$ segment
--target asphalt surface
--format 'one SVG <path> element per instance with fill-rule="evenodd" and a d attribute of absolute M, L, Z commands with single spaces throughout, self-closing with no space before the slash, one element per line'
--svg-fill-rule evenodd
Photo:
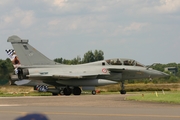
<path fill-rule="evenodd" d="M 131 101 L 127 101 L 123 99 L 128 95 L 122 95 L 116 94 L 118 95 L 92 95 L 70 96 L 60 96 L 28 97 L 0 97 L 0 120 L 14 120 L 18 117 L 33 113 L 39 113 L 43 114 L 47 116 L 49 120 L 135 120 L 173 120 L 180 120 L 180 105 L 171 104 L 157 103 L 141 102 Z"/>

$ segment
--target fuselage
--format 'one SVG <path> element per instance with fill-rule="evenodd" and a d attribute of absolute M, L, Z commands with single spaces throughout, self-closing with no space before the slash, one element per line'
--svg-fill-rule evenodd
<path fill-rule="evenodd" d="M 43 82 L 48 83 L 53 83 L 55 82 L 60 85 L 77 86 L 99 86 L 103 85 L 114 84 L 124 80 L 140 79 L 145 78 L 146 78 L 164 77 L 168 75 L 162 72 L 149 68 L 148 68 L 138 63 L 138 64 L 135 63 L 130 65 L 124 64 L 109 64 L 106 59 L 101 61 L 86 64 L 72 65 L 62 65 L 64 64 L 56 65 L 42 65 L 44 66 L 39 65 L 28 67 L 28 73 L 27 78 L 31 80 L 43 80 Z"/>

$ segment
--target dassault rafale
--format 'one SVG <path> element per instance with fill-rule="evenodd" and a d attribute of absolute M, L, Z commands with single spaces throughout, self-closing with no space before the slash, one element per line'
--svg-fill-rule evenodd
<path fill-rule="evenodd" d="M 92 91 L 92 94 L 96 94 L 95 86 L 100 86 L 120 83 L 121 90 L 120 91 L 121 94 L 126 94 L 124 84 L 125 80 L 140 79 L 147 78 L 164 77 L 168 76 L 166 73 L 159 71 L 153 69 L 149 67 L 147 67 L 133 59 L 117 58 L 98 61 L 84 64 L 72 65 L 67 65 L 58 63 L 48 58 L 33 47 L 29 44 L 29 40 L 25 39 L 21 39 L 19 36 L 13 35 L 8 38 L 7 42 L 11 42 L 13 49 L 9 49 L 5 50 L 12 62 L 14 67 L 14 74 L 11 75 L 10 81 L 12 85 L 29 86 L 33 86 L 34 90 L 38 90 L 40 92 L 50 92 L 54 95 L 62 94 L 65 95 L 80 95 L 82 91 L 87 89 Z"/>

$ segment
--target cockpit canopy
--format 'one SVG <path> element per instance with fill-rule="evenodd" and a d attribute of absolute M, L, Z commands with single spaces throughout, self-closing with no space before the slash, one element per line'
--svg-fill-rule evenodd
<path fill-rule="evenodd" d="M 110 65 L 124 65 L 131 66 L 135 66 L 146 67 L 144 65 L 134 60 L 130 59 L 125 59 L 121 58 L 123 59 L 115 58 L 117 59 L 109 59 L 105 61 Z"/>

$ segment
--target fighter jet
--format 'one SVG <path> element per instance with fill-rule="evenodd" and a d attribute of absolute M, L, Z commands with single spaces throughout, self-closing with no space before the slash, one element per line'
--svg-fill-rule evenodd
<path fill-rule="evenodd" d="M 5 50 L 10 57 L 14 66 L 15 70 L 15 74 L 11 76 L 11 80 L 12 84 L 28 86 L 34 86 L 34 89 L 41 92 L 46 91 L 50 92 L 54 95 L 60 94 L 69 95 L 73 94 L 76 95 L 80 95 L 82 90 L 89 88 L 92 90 L 92 94 L 96 95 L 95 87 L 100 86 L 120 83 L 121 90 L 120 91 L 121 94 L 126 94 L 124 83 L 125 80 L 140 79 L 147 78 L 164 77 L 168 76 L 166 73 L 155 70 L 149 67 L 147 67 L 133 59 L 117 58 L 88 63 L 84 64 L 72 65 L 66 65 L 58 63 L 48 58 L 33 47 L 29 44 L 29 40 L 25 39 L 21 39 L 19 36 L 13 35 L 8 38 L 7 42 L 11 42 L 14 49 Z M 54 86 L 54 89 L 49 87 Z"/>

